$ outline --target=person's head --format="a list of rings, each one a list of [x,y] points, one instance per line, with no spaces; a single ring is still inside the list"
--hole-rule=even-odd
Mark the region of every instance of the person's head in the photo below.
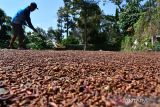
[[[34,2],[32,2],[29,7],[31,12],[35,10],[35,9],[39,9],[37,7],[37,4]]]

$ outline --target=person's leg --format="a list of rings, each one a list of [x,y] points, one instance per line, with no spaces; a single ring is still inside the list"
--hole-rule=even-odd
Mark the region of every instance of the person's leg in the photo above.
[[[9,49],[13,49],[14,48],[13,45],[14,42],[17,36],[18,35],[13,35],[13,37],[12,37],[9,45]]]
[[[25,38],[24,34],[22,34],[18,36],[19,46],[19,48],[25,49],[26,48],[24,40],[25,40]]]
[[[19,32],[18,38],[19,44],[19,48],[22,49],[26,49],[25,40],[24,30],[23,29],[21,25],[21,29],[20,27]]]
[[[12,27],[13,35],[10,41],[10,43],[8,47],[9,49],[13,49],[14,48],[13,45],[14,41],[16,40],[17,34],[16,28],[17,29],[16,27],[18,27],[14,24],[12,24]]]

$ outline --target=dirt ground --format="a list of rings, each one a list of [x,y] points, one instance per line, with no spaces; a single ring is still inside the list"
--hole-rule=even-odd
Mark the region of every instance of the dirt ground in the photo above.
[[[133,107],[142,107],[146,106],[151,107],[160,107],[160,53],[156,52],[138,52],[134,53],[120,52],[94,51],[58,51],[46,50],[42,51],[30,50],[0,50],[0,107],[65,107]]]

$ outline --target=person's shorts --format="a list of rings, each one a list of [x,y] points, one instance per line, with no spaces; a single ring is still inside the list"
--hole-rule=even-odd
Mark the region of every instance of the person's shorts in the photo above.
[[[24,37],[24,30],[22,26],[23,25],[17,24],[12,23],[12,27],[13,35],[21,37]]]

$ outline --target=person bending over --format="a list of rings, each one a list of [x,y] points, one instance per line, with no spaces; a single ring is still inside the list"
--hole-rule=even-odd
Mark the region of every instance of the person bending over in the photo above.
[[[12,37],[8,48],[11,49],[15,48],[13,46],[13,44],[14,42],[17,36],[18,36],[18,42],[19,42],[18,46],[20,46],[17,48],[22,49],[26,49],[26,45],[24,41],[25,40],[25,36],[24,32],[23,25],[27,25],[29,27],[35,32],[37,32],[37,31],[34,27],[31,22],[30,13],[36,10],[37,8],[38,10],[37,5],[35,2],[32,2],[29,6],[24,9],[18,11],[14,17],[13,16],[12,23],[13,37]]]

